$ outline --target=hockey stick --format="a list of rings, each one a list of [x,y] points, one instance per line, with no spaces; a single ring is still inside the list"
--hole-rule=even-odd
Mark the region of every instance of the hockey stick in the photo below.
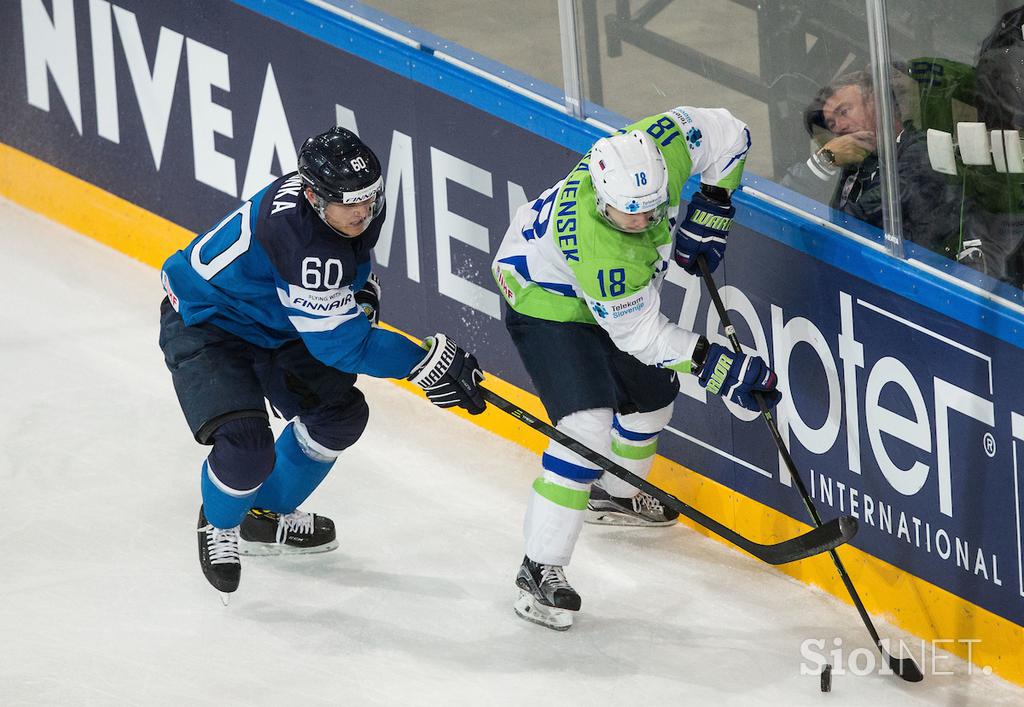
[[[923,680],[923,675],[913,658],[897,658],[889,654],[882,645],[881,640],[848,574],[835,549],[829,548],[829,552],[841,579],[876,646],[893,671],[903,679],[910,682],[917,682]],[[773,417],[762,397],[755,394],[761,410],[761,414],[775,442],[779,452],[800,494],[806,508],[816,526],[822,527],[822,521],[786,447]],[[697,255],[697,262],[703,278],[713,302],[718,312],[726,334],[735,352],[742,353],[742,348],[703,255]]]
[[[681,501],[674,496],[655,486],[616,463],[599,454],[556,428],[540,420],[516,405],[481,386],[480,391],[485,400],[533,429],[538,431],[606,471],[659,500],[662,504],[708,529],[766,563],[774,565],[783,564],[806,558],[831,549],[850,540],[857,531],[857,520],[851,516],[842,516],[797,537],[775,544],[761,544],[748,539]]]

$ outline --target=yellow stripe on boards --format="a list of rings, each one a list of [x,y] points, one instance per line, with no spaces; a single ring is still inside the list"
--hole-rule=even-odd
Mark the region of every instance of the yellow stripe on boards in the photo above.
[[[87,182],[7,145],[0,143],[0,194],[17,203],[158,269],[169,255],[188,244],[196,234]]]
[[[1024,686],[1024,628],[857,549],[844,545],[838,551],[868,611],[927,641],[935,639],[980,639],[971,646],[971,659],[979,666],[991,666],[998,675]],[[0,195],[158,268],[167,256],[188,244],[193,233],[80,179],[6,145],[0,144]],[[657,457],[649,480],[693,507],[759,542],[777,542],[808,530],[808,526],[663,457]],[[546,448],[548,439],[492,406],[476,417],[457,409],[454,413],[539,454]],[[824,589],[849,604],[849,598],[827,554],[776,568],[795,578]],[[537,397],[491,375],[484,383],[495,392],[543,420],[547,418]],[[943,643],[937,646],[967,659],[967,643]],[[422,390],[405,380],[395,383],[422,396]],[[532,476],[523,483],[523,508],[529,493]],[[719,538],[694,523],[683,521],[705,536]],[[434,332],[415,332],[422,337]]]

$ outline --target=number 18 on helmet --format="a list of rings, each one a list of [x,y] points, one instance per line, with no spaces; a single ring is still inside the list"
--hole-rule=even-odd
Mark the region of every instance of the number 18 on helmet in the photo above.
[[[635,131],[599,139],[594,145],[590,154],[589,170],[595,191],[597,211],[616,230],[637,233],[658,225],[666,216],[668,201],[668,174],[663,157],[648,135],[640,131]],[[608,212],[608,206],[628,216],[645,214],[647,219],[623,218]],[[623,225],[627,219],[630,225]]]

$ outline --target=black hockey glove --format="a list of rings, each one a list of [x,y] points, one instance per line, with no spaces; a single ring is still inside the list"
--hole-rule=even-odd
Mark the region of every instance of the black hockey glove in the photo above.
[[[427,396],[433,404],[443,408],[458,406],[463,408],[475,415],[485,411],[486,405],[477,385],[484,377],[475,357],[461,348],[443,334],[439,333],[426,339],[424,343],[429,347],[427,355],[413,369],[408,379],[425,390]]]
[[[726,247],[726,239],[736,211],[726,190],[721,188],[702,185],[702,189],[694,194],[683,219],[677,225],[675,235],[675,250],[674,255],[676,263],[688,273],[700,276],[700,271],[697,262],[698,255],[704,254],[710,272],[714,272],[724,255]]]
[[[380,312],[381,286],[379,280],[372,272],[363,287],[356,293],[354,298],[357,305],[361,307],[370,323],[375,326],[380,322]]]
[[[777,389],[777,376],[762,358],[734,352],[718,344],[709,344],[702,367],[696,372],[700,385],[709,391],[727,398],[745,409],[758,412],[760,408],[754,394],[761,395],[770,411],[781,401],[782,394]]]

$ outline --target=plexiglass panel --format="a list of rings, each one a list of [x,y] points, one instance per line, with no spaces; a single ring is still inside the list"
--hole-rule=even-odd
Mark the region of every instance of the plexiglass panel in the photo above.
[[[751,126],[755,146],[748,160],[748,170],[770,179],[782,179],[794,162],[805,161],[811,141],[803,123],[803,112],[819,88],[848,66],[867,64],[867,34],[863,12],[851,12],[844,3],[811,2],[688,0],[639,2],[626,0],[580,0],[581,14],[594,16],[584,37],[588,98],[632,119],[677,105],[726,107]]]
[[[364,4],[458,44],[487,58],[501,63],[561,89],[563,85],[562,60],[558,10],[556,1],[502,2],[494,0],[368,0]]]
[[[1020,288],[1024,275],[1021,173],[1018,159],[1024,109],[1024,8],[1012,9],[1013,3],[984,0],[969,3],[928,0],[850,3],[843,0],[578,0],[587,98],[632,119],[678,104],[727,107],[750,125],[754,142],[747,169],[807,199],[790,199],[801,207],[883,243],[881,230],[887,223],[914,245],[907,254],[991,290],[992,283],[960,265],[967,265]],[[889,45],[889,67],[874,76],[873,53],[884,39]],[[881,143],[887,134],[892,150],[892,184],[885,183]],[[882,33],[869,38],[869,8],[880,13]],[[965,152],[958,128],[989,160]]]
[[[888,30],[891,41],[894,74],[903,78],[907,93],[902,120],[903,136],[921,147],[898,151],[899,167],[907,169],[910,195],[902,197],[904,220],[922,224],[917,230],[907,227],[905,236],[909,239],[945,256],[950,262],[962,264],[1020,288],[1024,280],[1021,245],[1024,240],[1024,165],[1020,160],[1021,134],[1024,129],[1024,4],[988,0],[930,5],[914,0],[890,0]],[[971,281],[969,273],[944,263],[945,269]],[[941,182],[942,186],[929,190],[927,186]]]

